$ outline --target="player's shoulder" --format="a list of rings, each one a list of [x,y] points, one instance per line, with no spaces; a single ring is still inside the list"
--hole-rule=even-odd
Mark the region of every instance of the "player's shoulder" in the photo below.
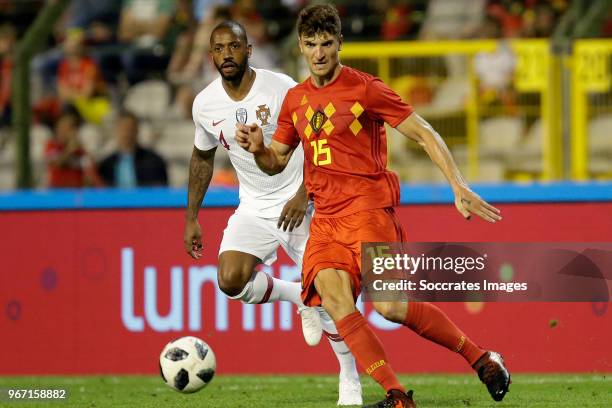
[[[207,102],[209,103],[217,99],[220,91],[225,92],[221,84],[221,79],[222,78],[218,77],[209,84],[197,94],[194,100],[193,104],[194,108],[199,107],[203,105]]]
[[[304,94],[309,92],[310,88],[309,81],[310,83],[310,77],[309,77],[302,81],[303,82],[298,83],[288,91],[287,96],[287,98],[296,97],[299,95],[300,99]]]
[[[267,86],[271,86],[279,88],[288,89],[293,87],[297,84],[291,77],[283,73],[267,70],[268,69],[253,68],[258,76],[260,76],[262,80]]]
[[[370,74],[348,66],[343,66],[343,71],[342,73],[344,78],[354,84],[355,82],[366,85],[371,82],[380,79],[375,76]]]

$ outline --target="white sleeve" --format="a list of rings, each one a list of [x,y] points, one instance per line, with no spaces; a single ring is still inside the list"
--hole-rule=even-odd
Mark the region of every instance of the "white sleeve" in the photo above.
[[[219,144],[219,140],[215,136],[208,132],[206,130],[203,124],[200,119],[199,115],[200,111],[200,99],[197,97],[193,104],[192,111],[192,115],[195,126],[195,133],[194,144],[196,148],[200,150],[205,151],[215,148]]]
[[[281,73],[281,74],[278,75],[280,76],[287,87],[289,89],[295,87],[297,84],[297,82],[293,80],[294,79],[289,76]]]

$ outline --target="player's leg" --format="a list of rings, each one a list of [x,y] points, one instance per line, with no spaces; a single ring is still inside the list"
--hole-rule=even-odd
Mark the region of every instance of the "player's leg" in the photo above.
[[[476,372],[481,380],[486,386],[493,399],[500,402],[508,390],[510,382],[510,375],[504,364],[503,358],[496,352],[483,350],[479,347],[459,329],[445,313],[435,305],[425,302],[373,302],[374,307],[385,319],[404,325],[422,337],[461,355]]]
[[[410,396],[406,394],[387,360],[385,353],[379,340],[355,306],[355,300],[360,290],[360,275],[353,245],[357,246],[359,238],[354,225],[356,216],[350,216],[334,219],[316,218],[312,221],[309,240],[304,255],[304,264],[302,270],[302,297],[306,305],[313,306],[322,305],[334,321],[338,331],[353,355],[362,368],[387,391],[386,406],[415,407],[414,402]]]
[[[398,380],[387,359],[386,354],[379,339],[370,328],[361,313],[355,308],[354,287],[353,279],[350,274],[342,270],[332,268],[328,268],[319,271],[314,279],[314,284],[322,305],[333,319],[340,334],[356,359],[369,375],[384,388],[388,395],[394,390],[403,394],[405,390]],[[415,405],[404,405],[408,407]]]
[[[353,356],[342,338],[338,333],[337,329],[332,319],[326,311],[321,307],[317,307],[323,332],[328,339],[330,345],[338,360],[340,369],[339,376],[339,392],[338,405],[362,405],[362,392],[360,380],[355,361]],[[309,235],[310,224],[312,219],[311,212],[307,212],[301,224],[291,232],[277,228],[277,219],[271,226],[278,237],[280,244],[292,260],[301,268],[304,254]]]
[[[438,344],[452,351],[460,354],[470,365],[474,365],[486,352],[471,341],[450,319],[443,311],[433,304],[425,302],[373,302],[374,309],[388,320],[404,325],[422,337]]]
[[[281,301],[289,301],[299,306],[303,305],[300,295],[301,287],[300,282],[290,282],[275,278],[264,272],[255,270],[256,266],[261,263],[260,259],[250,254],[238,251],[229,250],[222,252],[219,256],[219,266],[218,279],[220,289],[231,298],[254,304]]]
[[[386,319],[406,326],[419,335],[448,349],[459,354],[478,372],[481,379],[486,385],[493,398],[499,401],[508,390],[510,376],[499,354],[481,349],[440,309],[432,303],[424,302],[407,302],[373,302],[374,308]],[[367,239],[372,242],[397,241],[405,241],[405,236],[402,228],[393,211],[387,208],[384,212],[380,211],[370,217],[377,219],[377,224],[381,226],[384,231],[391,232],[389,236],[384,237],[380,235]]]
[[[276,259],[276,251],[279,244],[275,235],[267,229],[267,220],[254,216],[236,212],[230,218],[224,233],[219,252],[219,263],[218,280],[220,289],[231,298],[238,299],[246,303],[265,303],[280,300],[285,300],[302,306],[300,295],[300,284],[296,282],[288,282],[274,278],[263,272],[254,270],[256,266],[261,263],[268,265],[272,264]]]
[[[290,301],[295,304],[300,312],[304,337],[307,343],[312,346],[318,344],[322,335],[322,331],[319,316],[315,309],[305,307],[300,296],[301,286],[299,282],[290,282],[275,278],[261,271],[254,270],[259,263],[270,265],[276,260],[276,251],[279,245],[277,237],[267,227],[269,220],[237,212],[229,218],[220,248],[218,279],[219,287],[228,297],[247,303],[254,304],[272,302],[280,300]]]
[[[332,349],[339,363],[340,370],[339,375],[339,396],[337,405],[362,405],[362,389],[360,379],[355,360],[350,350],[338,332],[335,323],[326,311],[321,307],[317,307],[320,317],[323,332],[327,338]]]

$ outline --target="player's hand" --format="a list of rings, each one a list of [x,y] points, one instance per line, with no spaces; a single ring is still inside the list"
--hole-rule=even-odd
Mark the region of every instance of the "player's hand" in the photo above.
[[[285,204],[278,220],[277,227],[290,232],[301,225],[307,210],[308,204],[308,196],[305,189],[303,187],[299,189],[297,194]]]
[[[244,125],[246,124],[236,123],[236,131],[235,138],[238,144],[243,148],[249,152],[254,154],[258,152],[263,151],[265,148],[262,129],[256,124]]]
[[[501,220],[500,210],[494,207],[482,199],[479,195],[475,193],[467,186],[460,186],[455,191],[455,205],[458,211],[468,220],[470,219],[472,214],[476,215],[489,222],[494,223]]]
[[[184,244],[186,252],[193,258],[197,260],[201,258],[202,254],[202,237],[201,228],[197,220],[187,220],[185,225],[184,236]]]

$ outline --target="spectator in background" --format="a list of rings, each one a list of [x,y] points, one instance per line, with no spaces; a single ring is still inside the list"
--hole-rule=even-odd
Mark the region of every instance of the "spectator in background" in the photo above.
[[[230,6],[232,2],[231,0],[192,0],[193,14],[194,17],[197,22],[200,23],[204,21],[208,18],[210,18],[210,14],[215,10],[217,6]]]
[[[502,31],[500,23],[495,17],[488,16],[480,29],[479,36],[484,39],[500,39],[496,50],[491,52],[480,52],[475,55],[474,60],[475,69],[479,82],[479,96],[482,103],[487,106],[501,106],[505,112],[503,113],[513,114],[517,114],[516,93],[512,87],[512,83],[516,64],[516,57],[508,42],[502,39]]]
[[[230,8],[225,6],[214,6],[205,16],[195,31],[193,40],[184,39],[180,39],[170,61],[167,73],[169,81],[174,84],[192,84],[194,88],[201,89],[211,80],[216,73],[215,67],[208,67],[212,64],[206,64],[209,50],[210,48],[209,43],[211,30],[219,23],[232,17]]]
[[[115,39],[116,22],[118,21],[121,4],[121,0],[78,0],[71,3],[65,15],[65,25],[67,29],[78,28],[85,30],[85,36],[88,44],[93,45],[97,45],[113,43]]]
[[[84,149],[81,145],[78,136],[78,131],[81,120],[76,110],[68,109],[61,114],[55,125],[53,138],[47,142],[45,149],[45,158],[47,163],[48,173],[48,186],[54,188],[77,188],[87,186],[100,186],[103,184],[96,171],[94,160]]]
[[[421,28],[419,35],[421,40],[461,39],[473,37],[481,24],[485,15],[486,0],[430,0],[428,4],[425,20]]]
[[[128,82],[132,84],[144,79],[147,70],[154,69],[161,71],[165,70],[169,60],[169,50],[173,44],[171,33],[176,7],[175,0],[123,0],[118,33],[119,40],[127,48],[122,53],[121,58],[123,67],[126,71]]]
[[[240,23],[249,34],[249,40],[253,45],[253,51],[250,58],[251,65],[258,68],[269,69],[274,69],[281,63],[276,59],[280,57],[273,44],[270,43],[267,36],[266,23],[256,6],[256,0],[235,0],[231,8],[231,18]]]
[[[168,67],[167,75],[169,81],[175,85],[189,84],[195,89],[201,89],[217,76],[218,72],[209,59],[210,39],[211,30],[222,21],[231,19],[241,23],[249,34],[249,39],[254,45],[252,55],[250,59],[252,65],[259,68],[274,69],[278,66],[278,61],[275,61],[275,57],[278,53],[274,52],[273,45],[267,41],[266,24],[256,8],[253,0],[236,0],[232,6],[215,5],[204,15],[204,19],[199,24],[191,42],[184,39],[179,40]],[[191,49],[187,58],[186,49]]]
[[[386,11],[381,26],[380,34],[382,39],[386,41],[400,40],[414,35],[419,27],[419,21],[416,21],[415,16],[423,15],[425,10],[405,0],[394,1]]]
[[[523,28],[523,15],[525,11],[525,6],[523,1],[517,0],[498,0],[494,1],[491,1],[487,8],[487,14],[496,20],[501,27],[502,36],[508,38],[515,38],[520,36]]]
[[[63,44],[64,56],[58,67],[58,91],[60,102],[64,105],[74,105],[85,120],[98,125],[111,109],[110,101],[104,96],[105,90],[105,85],[102,79],[98,65],[92,58],[86,55],[84,46],[85,34],[82,29],[70,29]]]
[[[553,34],[558,17],[557,13],[551,5],[546,3],[538,3],[532,8],[527,10],[523,13],[522,26],[522,37],[529,38],[549,38]]]
[[[165,161],[154,151],[142,147],[138,145],[139,120],[132,112],[124,111],[119,114],[115,130],[118,150],[102,161],[99,165],[99,172],[107,185],[123,188],[132,188],[138,186],[144,186],[167,185],[168,179]]]
[[[16,40],[16,29],[10,24],[5,24],[0,27],[0,128],[10,126],[11,114],[11,85],[13,62],[13,53]]]

